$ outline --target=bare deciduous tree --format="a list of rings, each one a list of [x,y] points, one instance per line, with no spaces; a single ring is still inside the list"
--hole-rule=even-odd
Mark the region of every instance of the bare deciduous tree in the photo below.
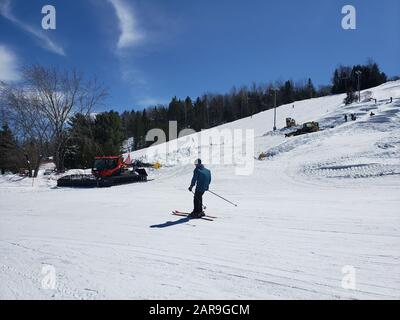
[[[66,144],[71,135],[68,129],[68,120],[78,113],[85,115],[89,114],[93,111],[94,107],[102,102],[106,96],[106,92],[102,85],[99,85],[96,79],[89,81],[85,81],[82,75],[75,70],[69,71],[60,71],[55,68],[46,68],[39,65],[35,65],[24,70],[24,77],[27,83],[37,100],[39,109],[49,121],[52,136],[51,139],[54,149],[54,159],[58,172],[64,171],[64,161]]]
[[[7,119],[14,130],[19,141],[16,147],[25,159],[27,167],[29,171],[29,175],[36,177],[37,175],[40,163],[45,154],[45,146],[49,144],[50,138],[50,123],[43,113],[39,106],[37,98],[31,92],[15,86],[2,86],[2,96],[7,112]]]
[[[102,103],[107,94],[103,86],[99,84],[95,78],[89,81],[85,80],[82,75],[75,70],[69,71],[61,71],[56,68],[47,68],[40,65],[34,65],[23,69],[23,81],[17,86],[2,86],[3,98],[5,100],[15,126],[18,130],[18,135],[25,143],[29,142],[34,148],[34,152],[38,158],[35,164],[40,161],[44,151],[44,145],[51,145],[53,156],[58,172],[64,171],[64,160],[66,149],[66,145],[72,134],[69,128],[68,121],[77,113],[88,115],[93,111],[96,106]]]

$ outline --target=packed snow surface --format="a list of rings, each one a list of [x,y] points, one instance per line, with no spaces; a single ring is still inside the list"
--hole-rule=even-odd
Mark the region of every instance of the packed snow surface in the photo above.
[[[245,164],[239,162],[242,150],[231,148],[227,144],[206,141],[196,144],[197,135],[185,136],[174,142],[131,153],[131,158],[152,162],[159,161],[162,165],[161,170],[150,170],[150,182],[100,189],[56,189],[56,177],[40,175],[36,180],[9,175],[0,178],[0,299],[281,299],[400,299],[400,82],[396,81],[362,92],[361,102],[343,106],[344,95],[317,98],[279,107],[277,111],[277,127],[284,128],[286,117],[292,117],[299,123],[318,121],[322,131],[296,137],[284,138],[291,129],[281,129],[272,133],[273,110],[221,126],[215,129],[254,129],[254,137],[244,135],[243,145],[254,144],[254,155],[246,160],[251,172],[237,174]],[[213,221],[187,219],[171,215],[172,209],[191,210],[192,196],[187,190],[193,170],[193,161],[207,149],[214,158],[220,158],[227,153],[233,153],[233,163],[206,163],[213,175],[211,190],[238,204],[236,208],[207,192],[204,197],[208,214],[219,217]],[[357,115],[357,120],[344,122],[344,113]],[[263,152],[262,160],[254,160]]]

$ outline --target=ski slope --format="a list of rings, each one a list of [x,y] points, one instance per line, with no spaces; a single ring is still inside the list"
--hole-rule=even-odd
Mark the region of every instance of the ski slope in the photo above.
[[[0,299],[302,299],[400,299],[400,80],[361,92],[363,102],[344,107],[342,95],[306,100],[277,108],[277,128],[284,128],[285,117],[292,117],[299,123],[317,120],[324,131],[285,139],[286,128],[272,133],[273,109],[221,126],[215,129],[253,129],[255,138],[243,139],[243,145],[254,143],[254,158],[244,160],[251,163],[252,171],[248,174],[237,174],[237,169],[247,164],[241,162],[241,150],[206,140],[197,145],[197,135],[185,136],[176,141],[131,153],[132,158],[163,163],[163,168],[149,172],[152,182],[89,190],[55,188],[55,177],[41,176],[34,181],[14,176],[0,177]],[[189,220],[169,214],[173,209],[191,210],[192,196],[187,190],[193,169],[192,160],[208,152],[216,160],[231,152],[235,161],[230,164],[207,163],[213,174],[212,190],[237,203],[237,208],[208,193],[204,198],[208,213],[218,217],[215,221]],[[54,266],[56,281],[54,289],[43,288],[43,266]],[[354,288],[343,287],[342,282],[350,267]],[[343,122],[344,113],[357,115],[357,121]],[[253,159],[263,152],[268,156],[261,161]]]

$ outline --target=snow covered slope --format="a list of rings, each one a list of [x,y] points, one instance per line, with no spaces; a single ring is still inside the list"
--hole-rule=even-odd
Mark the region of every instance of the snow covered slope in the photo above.
[[[255,138],[243,141],[254,144],[256,158],[262,151],[269,156],[262,161],[251,159],[253,170],[249,175],[235,175],[241,150],[225,148],[225,144],[206,141],[196,144],[196,135],[180,138],[176,148],[169,146],[167,156],[163,155],[165,144],[135,152],[130,156],[147,161],[159,161],[165,166],[160,170],[151,172],[152,182],[103,189],[83,190],[54,188],[55,180],[41,177],[34,183],[9,176],[0,178],[0,298],[72,298],[101,299],[124,298],[196,299],[200,298],[253,299],[271,298],[310,299],[400,299],[400,195],[400,80],[362,92],[362,102],[346,106],[342,105],[343,95],[308,100],[277,108],[278,128],[282,128],[286,117],[295,118],[298,123],[312,120],[319,121],[324,131],[285,139],[286,129],[273,132],[273,109],[217,128],[218,129],[254,129]],[[207,212],[218,217],[215,221],[189,220],[169,215],[172,209],[191,210],[192,196],[187,190],[193,168],[192,161],[207,150],[216,158],[223,153],[233,152],[235,161],[231,164],[208,164],[213,173],[212,190],[238,203],[237,209],[210,194],[205,195]],[[55,268],[56,280],[55,289],[46,289],[42,286],[47,264]],[[355,288],[343,288],[342,281],[348,279],[350,269],[353,276]],[[357,113],[357,121],[344,122],[343,114]]]

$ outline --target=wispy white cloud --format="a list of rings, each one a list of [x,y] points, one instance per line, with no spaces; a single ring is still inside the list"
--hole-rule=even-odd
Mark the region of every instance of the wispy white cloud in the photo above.
[[[18,64],[16,55],[4,45],[0,45],[0,81],[15,81],[19,80],[20,76],[19,72],[18,71]]]
[[[27,32],[36,38],[39,42],[41,46],[50,51],[57,54],[61,55],[65,55],[65,52],[63,48],[55,43],[40,30],[30,25],[25,23],[17,18],[11,11],[11,0],[0,0],[0,15],[12,22],[17,26],[23,30]]]
[[[138,25],[138,21],[136,17],[135,13],[132,8],[125,1],[121,0],[108,0],[114,8],[118,21],[121,34],[120,33],[119,39],[117,45],[119,49],[122,49],[134,46],[141,42],[144,38],[144,33],[139,29]]]
[[[148,80],[146,75],[136,63],[133,50],[126,50],[128,49],[135,48],[143,53],[144,50],[148,50],[148,46],[154,45],[155,41],[155,34],[149,25],[149,19],[146,20],[146,11],[143,6],[132,6],[128,0],[107,0],[114,10],[117,20],[120,33],[116,45],[115,53],[119,61],[121,75],[124,82],[129,84],[130,88],[129,93],[135,106],[142,107],[148,107],[166,103],[166,99],[160,99],[151,95],[151,85]],[[154,18],[154,11],[151,11],[152,15],[151,17]]]
[[[167,103],[168,102],[164,99],[161,99],[153,97],[145,97],[145,98],[137,100],[136,103],[138,106],[146,108],[146,107],[153,106],[162,105]]]
[[[148,82],[142,72],[135,67],[127,58],[120,57],[119,59],[121,64],[121,72],[122,78],[123,80],[128,82],[135,87],[138,88],[144,89],[148,87]]]

